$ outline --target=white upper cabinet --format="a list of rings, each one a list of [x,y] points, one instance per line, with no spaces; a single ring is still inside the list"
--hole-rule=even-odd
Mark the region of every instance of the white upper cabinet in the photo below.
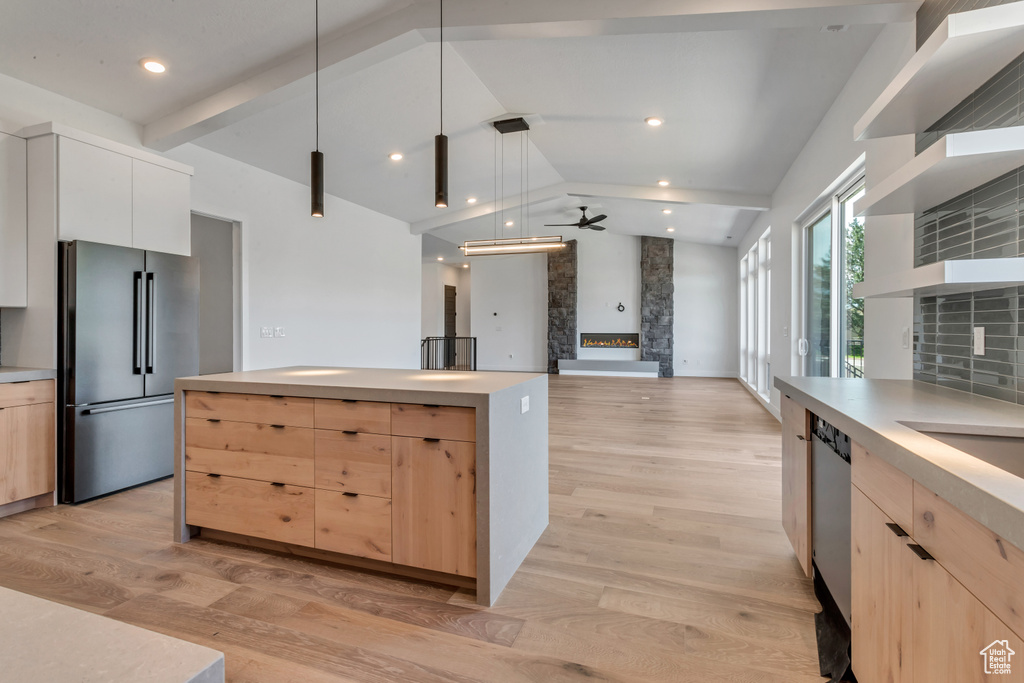
[[[150,153],[80,133],[68,135],[66,130],[49,125],[38,133],[54,134],[57,140],[55,189],[57,212],[57,237],[62,241],[80,240],[185,255],[190,255],[190,168]]]
[[[135,248],[185,255],[189,255],[191,247],[190,224],[190,175],[137,159],[132,161],[133,196],[132,213],[132,241]]]
[[[27,301],[27,198],[26,173],[26,140],[0,132],[0,307],[26,307]]]
[[[65,137],[59,137],[57,161],[58,237],[62,240],[84,240],[126,247],[132,247],[132,159],[121,154]]]

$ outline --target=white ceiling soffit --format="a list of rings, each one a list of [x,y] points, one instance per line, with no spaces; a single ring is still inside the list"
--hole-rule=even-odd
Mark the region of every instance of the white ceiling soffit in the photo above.
[[[794,27],[815,28],[830,24],[873,25],[913,20],[919,2],[896,2],[833,0],[695,0],[686,3],[675,0],[557,0],[519,0],[510,3],[499,0],[447,0],[445,38],[452,41],[569,37],[697,31],[747,30]],[[303,48],[263,64],[260,70],[157,120],[145,121],[144,143],[162,152],[239,121],[259,111],[282,103],[311,87],[302,81],[310,78],[314,70],[312,41]],[[359,4],[378,12],[324,36],[320,44],[321,83],[341,78],[438,38],[436,1],[418,0],[412,3],[391,3],[380,0],[363,0]],[[281,12],[280,1],[272,3],[280,14],[270,25],[295,27],[295,4]],[[380,11],[397,4],[405,6],[378,19]],[[195,14],[203,17],[210,10],[207,2]],[[242,13],[237,5],[251,5],[234,0],[232,10]],[[200,0],[181,0],[177,5],[194,4]],[[154,31],[167,31],[167,26],[154,25]],[[297,23],[309,32],[308,20]]]

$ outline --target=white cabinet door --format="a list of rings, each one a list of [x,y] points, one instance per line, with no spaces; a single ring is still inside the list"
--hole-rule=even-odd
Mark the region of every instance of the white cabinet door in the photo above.
[[[132,247],[132,158],[66,137],[60,137],[58,147],[58,236],[63,240],[79,239],[120,246]]]
[[[191,245],[190,228],[190,175],[140,160],[133,159],[133,224],[132,245],[136,248],[190,256]]]
[[[0,132],[0,307],[25,307],[27,303],[27,194],[26,175],[27,171],[26,140]]]

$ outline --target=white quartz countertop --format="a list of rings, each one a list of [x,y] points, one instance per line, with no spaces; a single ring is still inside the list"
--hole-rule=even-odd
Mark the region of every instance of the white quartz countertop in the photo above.
[[[31,368],[12,366],[0,366],[0,384],[27,381],[54,379],[56,378],[56,370],[51,369]]]
[[[67,606],[4,588],[0,590],[0,680],[22,683],[223,683],[225,674],[223,654],[215,650]]]
[[[795,377],[787,379],[775,378],[775,385],[782,392],[839,429],[869,451],[885,460],[1014,544],[1024,550],[1024,479],[919,432],[903,423],[932,423],[948,425],[951,431],[998,436],[1024,436],[1024,406],[911,380],[884,380]]]
[[[406,399],[410,401],[431,400],[452,405],[475,405],[480,399],[547,375],[531,373],[420,370],[296,366],[289,367],[208,375],[176,379],[175,387],[179,390],[212,391],[331,398],[349,398],[383,401]]]

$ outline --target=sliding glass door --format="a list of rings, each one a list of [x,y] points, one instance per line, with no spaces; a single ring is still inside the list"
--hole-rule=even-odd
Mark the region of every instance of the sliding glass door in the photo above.
[[[804,376],[839,377],[862,377],[864,364],[864,316],[863,299],[855,299],[852,293],[853,285],[863,280],[863,252],[864,238],[863,219],[857,214],[856,203],[865,193],[863,178],[859,178],[833,197],[826,210],[804,228],[804,333],[800,344]]]

